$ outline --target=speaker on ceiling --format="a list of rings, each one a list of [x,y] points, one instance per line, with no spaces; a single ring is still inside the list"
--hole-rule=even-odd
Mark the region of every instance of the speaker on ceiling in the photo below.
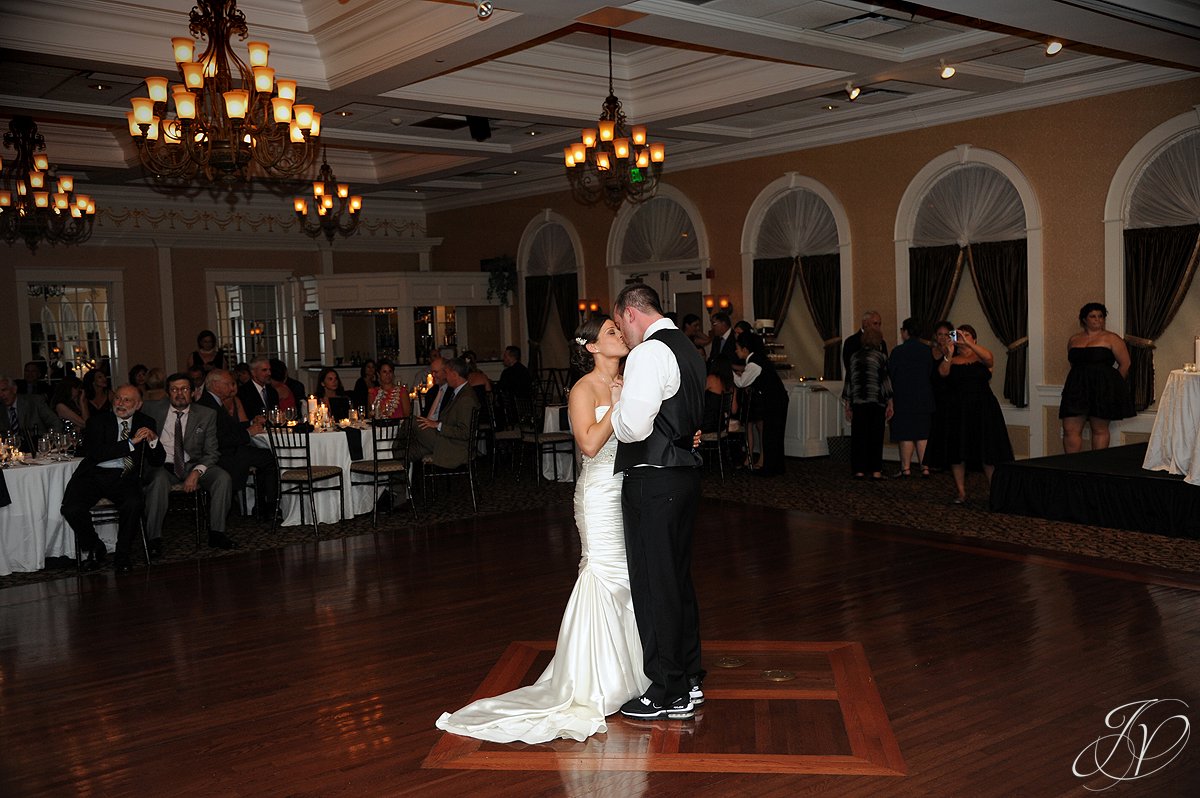
[[[489,121],[486,117],[472,116],[466,116],[467,121],[471,137],[478,142],[483,142],[490,138],[492,133]]]

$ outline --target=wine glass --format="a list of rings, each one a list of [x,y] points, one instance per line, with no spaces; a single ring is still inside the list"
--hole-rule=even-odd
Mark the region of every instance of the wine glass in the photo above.
[[[286,422],[294,422],[296,419],[296,409],[293,407],[289,407],[284,410],[285,417]]]
[[[51,450],[51,437],[49,433],[42,435],[37,439],[37,458],[40,460],[48,459],[47,458]]]

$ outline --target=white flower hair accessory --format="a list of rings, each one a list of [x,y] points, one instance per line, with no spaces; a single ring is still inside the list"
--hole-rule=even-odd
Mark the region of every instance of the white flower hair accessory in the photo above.
[[[588,342],[587,340],[581,337],[577,337],[573,339],[575,343],[581,346],[585,346]]]

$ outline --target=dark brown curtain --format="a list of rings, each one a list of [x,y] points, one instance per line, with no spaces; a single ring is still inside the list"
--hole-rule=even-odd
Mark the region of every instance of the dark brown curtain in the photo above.
[[[834,253],[824,255],[804,256],[799,259],[798,279],[803,296],[818,332],[823,341],[824,354],[823,377],[829,380],[838,380],[842,378],[841,337],[837,334],[841,327],[840,310],[840,254]]]
[[[574,332],[578,324],[579,317],[578,310],[578,290],[577,275],[573,273],[554,275],[551,279],[551,294],[557,310],[561,328],[564,338],[568,340],[574,337]]]
[[[1154,340],[1161,336],[1174,317],[1188,291],[1200,257],[1200,224],[1185,226],[1128,230],[1124,231],[1126,308],[1126,336],[1131,362],[1128,380],[1135,408],[1141,412],[1154,402]]]
[[[1007,241],[971,243],[967,248],[968,262],[983,311],[993,331],[1006,347],[1008,360],[1003,391],[1003,395],[1017,407],[1027,407],[1026,389],[1028,341],[1027,243],[1025,239]]]
[[[963,251],[956,245],[930,247],[910,247],[910,314],[916,321],[922,338],[930,338],[935,323],[946,318],[957,291],[963,270]]]
[[[797,258],[786,257],[782,258],[755,259],[753,265],[752,283],[754,306],[757,317],[774,319],[777,330],[782,328],[794,288],[797,269]]]
[[[551,282],[551,276],[530,276],[525,278],[525,308],[529,339],[529,357],[528,368],[536,374],[542,367],[541,360],[540,343],[544,335],[549,315]]]

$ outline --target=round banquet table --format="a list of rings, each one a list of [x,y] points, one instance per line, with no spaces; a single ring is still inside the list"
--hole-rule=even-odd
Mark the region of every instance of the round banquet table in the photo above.
[[[1152,432],[1142,468],[1184,475],[1187,484],[1200,486],[1200,373],[1191,373],[1178,369],[1171,372],[1160,396]]]
[[[312,465],[331,465],[341,467],[343,494],[347,518],[371,512],[374,493],[370,484],[352,486],[350,468],[352,461],[346,430],[337,429],[324,432],[315,432],[310,435],[310,456]],[[333,491],[322,491],[314,495],[319,523],[335,523],[339,521],[340,508],[337,494]],[[298,495],[292,494],[281,497],[282,526],[299,525],[301,516]],[[370,460],[373,456],[373,442],[370,428],[360,430],[350,429],[351,433],[358,432],[361,436],[363,459]],[[255,445],[270,448],[267,434],[263,433],[252,437]],[[247,502],[252,500],[253,491],[247,491]],[[311,523],[307,507],[305,511],[305,521]]]

